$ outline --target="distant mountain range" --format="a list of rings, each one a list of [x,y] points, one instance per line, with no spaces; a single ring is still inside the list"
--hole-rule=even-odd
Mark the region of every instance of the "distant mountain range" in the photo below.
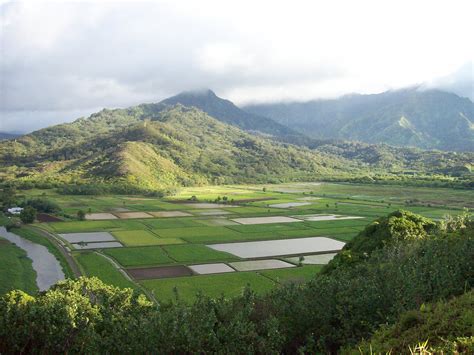
[[[6,140],[13,139],[20,136],[20,134],[5,132],[0,132],[0,141],[2,140]]]
[[[451,151],[474,151],[474,103],[468,99],[460,97],[454,94],[437,90],[420,90],[416,88],[391,91],[373,95],[349,95],[336,99],[329,100],[251,105],[242,108],[248,112],[270,118],[312,138],[319,139],[333,139],[359,141],[370,143],[383,143],[404,147],[408,146],[426,149],[437,149]]]
[[[11,140],[0,142],[0,182],[13,181],[55,185],[89,183],[128,186],[142,190],[166,189],[170,187],[216,183],[257,183],[328,178],[345,179],[404,179],[414,173],[432,180],[449,176],[445,181],[463,180],[463,184],[471,184],[474,154],[427,151],[410,148],[398,148],[383,144],[313,140],[265,117],[244,112],[229,101],[220,98],[210,91],[198,93],[184,93],[155,104],[144,104],[124,109],[105,109],[86,118],[46,128]]]

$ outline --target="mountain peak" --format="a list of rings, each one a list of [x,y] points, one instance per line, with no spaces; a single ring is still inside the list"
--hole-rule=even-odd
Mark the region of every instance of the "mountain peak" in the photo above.
[[[182,92],[172,97],[194,97],[199,98],[197,97],[206,98],[218,98],[218,97],[215,93],[215,92],[210,89],[206,88],[208,89],[201,89],[185,91]]]
[[[203,111],[222,122],[235,126],[248,131],[261,133],[278,137],[285,140],[302,140],[307,138],[293,131],[293,130],[266,117],[258,116],[242,110],[230,101],[219,97],[211,89],[204,89],[202,90],[186,91],[174,96],[161,101],[159,105],[163,104],[173,106],[179,104],[188,107],[195,107]]]

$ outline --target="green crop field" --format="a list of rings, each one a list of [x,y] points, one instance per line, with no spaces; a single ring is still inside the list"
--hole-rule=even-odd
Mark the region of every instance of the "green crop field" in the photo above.
[[[238,258],[232,255],[227,253],[214,250],[204,245],[198,244],[190,244],[186,245],[176,245],[164,246],[163,248],[170,257],[178,262],[187,263],[201,262],[223,260],[233,260]]]
[[[128,246],[134,246],[155,245],[159,245],[160,238],[152,233],[148,231],[144,230],[129,230],[125,231],[116,231],[112,233],[119,241]]]
[[[75,253],[74,256],[81,267],[87,276],[94,276],[109,284],[120,287],[138,288],[133,282],[126,279],[124,275],[108,260],[104,257],[94,252],[83,252],[81,253]]]
[[[228,226],[227,228],[243,233],[256,233],[269,232],[269,233],[282,231],[293,230],[298,230],[309,229],[308,227],[304,226],[303,222],[297,222],[293,223],[280,223],[268,224],[246,225],[240,225]]]
[[[225,227],[205,227],[201,226],[193,228],[189,227],[185,228],[161,229],[153,229],[153,232],[164,238],[181,238],[186,240],[192,242],[195,237],[200,237],[204,236],[209,237],[220,237],[223,241],[228,237],[238,236],[240,233],[229,229]]]
[[[157,246],[145,247],[121,248],[112,248],[104,250],[105,254],[113,258],[124,267],[131,267],[144,266],[164,264],[169,264],[174,262],[164,251],[161,247]]]
[[[260,271],[259,272],[260,274],[269,278],[280,284],[284,283],[293,282],[298,283],[302,282],[307,281],[313,277],[317,273],[322,269],[322,265],[305,265],[301,267]]]
[[[214,275],[206,275],[186,277],[171,279],[150,280],[142,281],[142,285],[153,292],[154,295],[158,300],[165,301],[175,300],[175,294],[174,289],[176,288],[180,299],[187,301],[192,301],[199,291],[210,297],[219,297],[223,295],[227,297],[233,297],[242,294],[245,287],[249,286],[254,292],[261,293],[267,292],[277,285],[271,280],[255,272],[242,272],[240,273],[234,273]]]
[[[144,222],[149,228],[154,229],[171,229],[178,228],[195,227],[199,227],[201,226],[195,219],[187,217],[179,217],[177,218],[168,218],[150,219]]]

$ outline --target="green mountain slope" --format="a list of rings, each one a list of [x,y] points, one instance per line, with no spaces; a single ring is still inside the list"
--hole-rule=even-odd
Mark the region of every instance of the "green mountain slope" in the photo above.
[[[356,165],[345,159],[325,153],[281,143],[245,132],[238,128],[222,123],[196,108],[188,108],[178,105],[160,111],[146,119],[140,119],[144,115],[142,106],[125,110],[104,110],[87,120],[81,119],[72,123],[51,127],[22,137],[15,142],[0,143],[0,161],[5,168],[3,179],[18,178],[31,181],[80,182],[88,181],[121,183],[147,189],[152,189],[193,184],[278,181],[293,179],[312,179],[322,176],[339,175],[356,169]]]
[[[125,191],[129,187],[145,190],[165,189],[177,186],[206,184],[276,182],[294,180],[308,180],[328,179],[368,181],[404,180],[413,176],[424,181],[442,180],[447,183],[461,184],[465,186],[474,186],[473,168],[474,154],[431,151],[382,145],[333,141],[313,142],[313,149],[276,141],[273,136],[254,134],[220,121],[195,107],[160,104],[145,104],[125,109],[103,110],[86,118],[82,118],[70,123],[49,127],[9,141],[0,142],[0,182],[47,184],[51,185],[91,183],[123,187]]]
[[[422,91],[415,88],[396,91],[391,91],[375,95],[351,95],[331,100],[319,100],[301,103],[288,103],[253,105],[243,108],[249,112],[271,118],[311,137],[321,139],[331,138],[349,140],[357,140],[370,143],[385,143],[397,146],[410,146],[428,149],[437,149],[455,151],[474,151],[474,105],[469,99],[438,90],[432,90]]]
[[[269,118],[253,114],[245,111],[239,108],[230,101],[219,97],[212,90],[204,90],[202,91],[184,92],[177,95],[161,101],[158,105],[169,105],[173,106],[179,104],[189,107],[195,107],[203,111],[222,122],[238,127],[246,131],[272,137],[282,141],[295,144],[310,145],[313,141],[303,134],[296,131]]]

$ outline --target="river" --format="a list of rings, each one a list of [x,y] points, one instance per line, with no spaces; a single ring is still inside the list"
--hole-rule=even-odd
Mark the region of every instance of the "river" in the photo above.
[[[60,264],[53,254],[51,254],[47,248],[41,245],[34,243],[15,234],[7,231],[5,227],[0,227],[0,236],[1,236],[13,243],[26,252],[28,257],[32,260],[32,266],[36,273],[36,282],[40,291],[44,291],[49,289],[53,285],[59,281],[66,279]]]

